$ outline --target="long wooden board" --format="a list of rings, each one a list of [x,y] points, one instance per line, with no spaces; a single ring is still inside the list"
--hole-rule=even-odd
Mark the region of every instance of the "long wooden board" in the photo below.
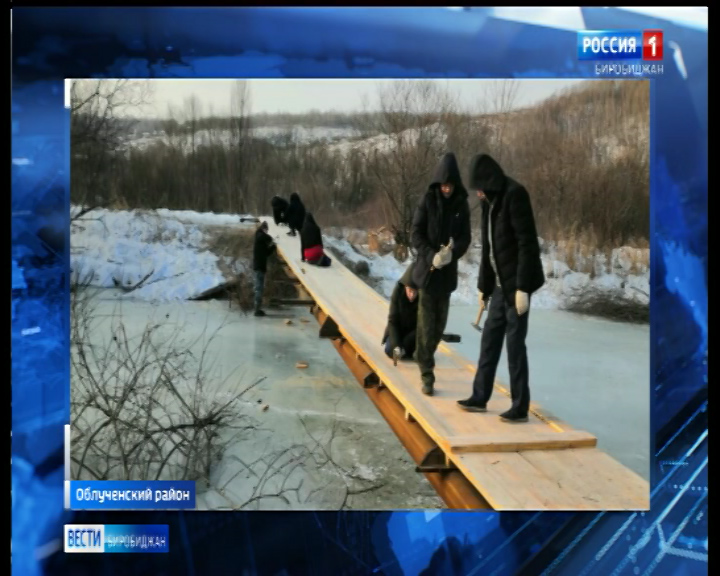
[[[401,362],[396,368],[384,352],[381,342],[387,320],[388,302],[335,258],[330,268],[320,268],[301,262],[299,237],[288,237],[286,228],[277,227],[269,220],[270,234],[275,238],[279,253],[313,300],[336,323],[341,334],[353,347],[404,407],[407,415],[418,423],[496,510],[645,510],[649,508],[649,486],[646,481],[599,450],[595,436],[577,430],[555,418],[544,417],[541,407],[532,404],[528,423],[510,424],[501,421],[497,415],[509,408],[509,398],[496,392],[489,402],[487,413],[467,413],[457,408],[456,401],[471,394],[474,365],[446,344],[441,344],[436,355],[436,393],[430,398],[421,393],[420,373],[416,364]],[[605,478],[612,474],[614,488],[610,489],[597,479]]]

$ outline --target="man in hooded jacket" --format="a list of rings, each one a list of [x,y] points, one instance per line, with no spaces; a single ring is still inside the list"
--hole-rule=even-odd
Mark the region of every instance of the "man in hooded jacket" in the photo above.
[[[306,212],[305,207],[297,193],[292,193],[290,197],[289,205],[285,213],[285,219],[290,229],[287,235],[295,236],[297,232],[301,231],[304,223]]]
[[[451,294],[457,289],[458,273],[458,261],[467,251],[471,242],[470,214],[467,191],[463,185],[456,158],[453,153],[446,153],[439,163],[430,185],[415,212],[412,227],[412,246],[418,252],[412,278],[419,290],[417,339],[416,346],[416,358],[420,369],[424,393],[431,396],[434,392],[435,377],[434,372],[435,363],[434,356],[447,323]]]
[[[382,341],[385,346],[385,354],[391,358],[398,357],[404,359],[412,358],[416,347],[416,336],[418,308],[417,289],[412,278],[414,264],[411,264],[397,283],[391,296],[387,326]]]
[[[489,311],[483,330],[480,355],[471,398],[457,402],[461,409],[474,412],[484,412],[492,394],[496,371],[504,342],[506,338],[512,401],[512,407],[500,416],[506,422],[527,422],[530,402],[529,371],[525,341],[528,329],[530,296],[542,286],[545,281],[536,226],[529,194],[523,186],[507,176],[499,164],[491,156],[482,154],[474,156],[470,165],[470,188],[476,190],[482,206],[481,222],[482,252],[478,278],[479,304],[482,311],[490,299]]]

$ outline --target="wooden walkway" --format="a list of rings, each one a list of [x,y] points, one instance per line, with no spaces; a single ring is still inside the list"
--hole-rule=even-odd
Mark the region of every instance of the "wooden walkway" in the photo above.
[[[443,343],[436,355],[436,388],[434,397],[422,395],[419,371],[416,364],[403,362],[396,367],[384,353],[381,342],[387,320],[388,302],[334,258],[331,268],[320,268],[300,262],[300,237],[287,237],[287,228],[278,228],[269,220],[270,232],[278,246],[278,252],[319,307],[337,324],[339,331],[402,404],[408,417],[414,419],[442,450],[448,460],[458,468],[495,510],[649,510],[650,491],[648,482],[600,450],[595,437],[562,422],[545,417],[539,407],[532,405],[529,423],[513,424],[502,422],[497,415],[509,408],[510,403],[499,381],[486,413],[467,413],[456,407],[456,401],[470,395],[475,365]]]

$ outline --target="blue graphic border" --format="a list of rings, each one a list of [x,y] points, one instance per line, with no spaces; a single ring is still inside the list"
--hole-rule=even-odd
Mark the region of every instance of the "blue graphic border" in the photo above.
[[[250,573],[369,574],[435,573],[620,574],[628,573],[685,574],[707,573],[707,25],[690,24],[684,14],[656,17],[621,9],[568,7],[559,12],[548,9],[469,8],[366,9],[352,8],[50,8],[13,10],[12,143],[12,484],[13,574],[70,574],[81,567],[97,574],[131,570],[137,573],[201,574],[227,567]],[[577,29],[663,29],[667,49],[663,75],[653,80],[651,242],[651,374],[653,455],[651,512],[635,514],[441,513],[299,513],[64,512],[62,425],[68,418],[69,189],[67,112],[63,108],[63,79],[67,77],[365,77],[490,77],[545,78],[594,77],[594,63],[576,61]],[[53,548],[65,523],[136,523],[168,524],[174,545],[167,555],[115,555],[112,568],[90,555],[64,555]]]

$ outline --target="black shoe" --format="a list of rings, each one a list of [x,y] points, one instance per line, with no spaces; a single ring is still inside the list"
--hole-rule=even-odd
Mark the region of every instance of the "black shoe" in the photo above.
[[[457,403],[460,408],[468,412],[486,412],[487,410],[486,405],[475,401],[471,398],[464,400],[459,400]]]
[[[424,394],[428,396],[433,396],[434,392],[434,386],[431,384],[424,384],[422,388],[423,395]]]
[[[511,409],[500,415],[501,420],[512,423],[528,422],[528,418],[527,414],[523,415],[518,413]]]
[[[256,310],[254,314],[254,316],[259,317],[265,317],[266,315],[266,313],[262,310]]]

